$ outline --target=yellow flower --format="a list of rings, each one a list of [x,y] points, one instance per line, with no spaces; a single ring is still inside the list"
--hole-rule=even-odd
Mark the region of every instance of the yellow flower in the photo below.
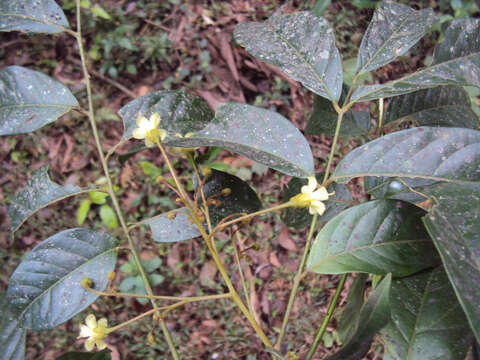
[[[291,198],[290,201],[293,202],[295,207],[309,207],[309,212],[313,215],[316,213],[321,216],[325,212],[326,208],[322,201],[328,200],[329,196],[334,195],[334,193],[328,193],[327,189],[322,186],[317,189],[318,185],[317,181],[315,177],[308,177],[308,185],[304,185],[301,189],[301,193]]]
[[[85,342],[85,347],[87,351],[91,351],[94,347],[96,345],[99,350],[105,349],[107,345],[104,340],[108,335],[110,331],[108,327],[107,319],[103,318],[97,321],[95,315],[91,314],[87,316],[85,321],[86,325],[80,324],[80,334],[77,338],[88,338]]]
[[[167,133],[164,129],[157,129],[161,119],[159,113],[153,113],[148,120],[145,116],[139,116],[136,121],[138,128],[133,130],[132,136],[137,139],[145,139],[146,146],[150,147],[154,146],[156,142],[165,140]]]

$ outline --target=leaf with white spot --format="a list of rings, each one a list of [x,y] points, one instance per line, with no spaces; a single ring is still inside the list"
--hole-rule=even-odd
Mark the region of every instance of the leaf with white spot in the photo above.
[[[342,88],[342,64],[339,52],[335,44],[335,39],[332,27],[325,18],[317,16],[309,12],[300,12],[286,15],[275,14],[264,22],[248,22],[237,25],[234,32],[234,36],[237,43],[246,48],[249,53],[263,61],[279,68],[289,77],[300,82],[307,88],[317,94],[333,101],[339,100]]]
[[[63,186],[57,184],[51,181],[48,174],[48,166],[43,166],[34,172],[24,189],[17,194],[12,200],[8,209],[8,215],[10,219],[10,231],[12,235],[29,217],[39,210],[51,204],[69,197],[91,191],[94,188],[89,188],[83,189],[73,185],[68,184]]]
[[[93,288],[100,291],[104,290],[108,283],[108,273],[114,270],[116,259],[116,240],[109,235],[83,228],[76,228],[60,232],[43,241],[32,249],[26,256],[11,276],[7,293],[7,300],[23,323],[26,328],[34,330],[42,330],[51,329],[65,322],[83,310],[96,300],[100,296],[82,288],[81,281],[86,277],[91,278],[93,282]]]
[[[54,0],[0,0],[0,31],[17,31],[33,33],[57,33],[62,32],[64,28],[68,28],[69,26],[67,19],[60,6]]]
[[[67,87],[46,75],[36,71],[31,70],[18,66],[10,66],[0,71],[0,135],[10,135],[30,132],[39,129],[52,122],[79,105],[75,98]]]
[[[23,360],[25,357],[25,350],[26,334],[27,330],[22,326],[21,319],[18,318],[15,313],[10,307],[3,293],[0,296],[0,352],[2,360]]]

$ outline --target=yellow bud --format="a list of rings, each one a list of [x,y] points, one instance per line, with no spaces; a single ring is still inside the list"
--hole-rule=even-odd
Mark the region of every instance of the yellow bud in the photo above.
[[[153,345],[156,344],[156,338],[153,332],[154,331],[150,331],[147,336],[147,340]]]
[[[176,216],[176,212],[169,212],[167,216],[169,220],[174,220]]]
[[[91,288],[92,288],[93,284],[93,283],[92,279],[88,277],[84,277],[81,281],[81,285],[84,289]]]
[[[221,193],[223,194],[221,195],[227,196],[231,195],[232,191],[230,188],[224,188],[225,189],[222,189]]]
[[[109,281],[111,281],[115,279],[116,275],[117,274],[113,271],[112,271],[108,273],[107,277]]]
[[[155,181],[157,184],[161,183],[165,181],[165,177],[163,176],[160,176],[156,177]]]
[[[180,203],[182,203],[183,202],[181,198],[179,197],[178,196],[175,200],[175,202]]]
[[[156,312],[153,316],[153,320],[156,322],[159,322],[161,319],[160,315],[157,313]]]
[[[195,134],[193,132],[190,132],[186,133],[184,137],[187,138],[189,138],[193,136]]]
[[[202,173],[205,178],[208,178],[212,173],[212,169],[208,167],[204,167],[202,170]]]

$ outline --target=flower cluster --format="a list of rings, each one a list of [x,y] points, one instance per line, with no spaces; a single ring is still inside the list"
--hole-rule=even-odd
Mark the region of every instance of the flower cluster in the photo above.
[[[148,120],[145,116],[139,116],[136,120],[137,126],[139,127],[133,130],[132,136],[137,139],[145,139],[146,147],[153,147],[156,143],[164,140],[167,134],[166,130],[162,129],[158,129],[161,119],[159,113],[153,113]]]
[[[301,187],[301,193],[291,198],[290,202],[294,203],[294,207],[309,207],[309,211],[311,215],[317,214],[321,216],[325,212],[326,208],[322,201],[328,200],[329,196],[335,195],[333,193],[328,193],[327,189],[323,186],[319,187],[316,178],[312,176],[313,177],[308,177],[308,184]]]

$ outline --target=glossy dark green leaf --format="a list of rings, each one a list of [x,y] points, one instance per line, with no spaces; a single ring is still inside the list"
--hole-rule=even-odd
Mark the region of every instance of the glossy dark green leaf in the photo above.
[[[76,228],[60,232],[43,241],[32,249],[26,256],[11,276],[7,294],[7,299],[17,313],[19,319],[23,319],[26,328],[37,330],[44,330],[53,328],[73,317],[87,307],[97,299],[98,295],[83,289],[81,283],[83,278],[88,277],[92,279],[94,288],[101,291],[105,289],[108,283],[107,275],[114,269],[116,258],[116,240],[109,235],[83,228]]]
[[[401,279],[393,280],[390,297],[391,319],[389,323],[381,333],[385,347],[384,360],[435,360],[439,359],[464,360],[473,337],[466,321],[465,317],[442,267],[439,267],[432,271]]]
[[[110,353],[112,352],[108,349],[104,349],[104,350],[96,352],[69,352],[61,355],[61,356],[56,358],[56,360],[108,360],[112,359]]]
[[[148,118],[154,113],[159,113],[161,120],[159,127],[167,131],[167,138],[163,141],[167,145],[173,145],[178,138],[176,134],[183,135],[201,130],[213,119],[214,115],[204,100],[197,96],[183,91],[156,91],[137,98],[123,106],[119,111],[124,123],[124,130],[123,139],[131,138],[133,130],[138,127],[136,121],[139,116],[144,116]]]
[[[324,134],[330,136],[334,135],[336,127],[338,115],[331,102],[319,96],[315,96],[313,111],[304,133],[311,135],[317,135]],[[370,113],[367,111],[349,110],[343,115],[342,125],[340,133],[340,137],[350,137],[367,134],[370,128]]]
[[[358,326],[358,321],[363,303],[364,294],[367,278],[368,280],[368,274],[364,273],[359,273],[354,279],[348,293],[346,304],[338,321],[338,334],[342,343],[346,343],[352,339]]]
[[[362,86],[356,89],[352,95],[352,102],[358,102],[372,100],[405,94],[419,90],[430,88],[442,85],[469,85],[480,87],[480,20],[476,19],[458,19],[453,21],[449,28],[445,31],[445,41],[439,44],[435,51],[434,61],[433,65],[405,77],[379,85],[374,85]]]
[[[457,127],[471,128],[475,129],[480,126],[480,121],[477,115],[473,112],[469,95],[462,87],[456,86],[441,86],[423,90],[392,98],[388,105],[384,120],[385,124],[405,118],[412,119],[416,126],[434,126]]]
[[[141,115],[148,117],[153,113],[158,112],[162,119],[159,127],[167,130],[167,136],[163,143],[168,146],[190,147],[209,146],[220,147],[240,154],[260,163],[290,175],[306,177],[313,173],[313,157],[307,141],[294,125],[278,113],[239,103],[227,103],[218,107],[214,119],[205,102],[193,95],[178,91],[172,92],[163,91],[146,95],[127,104],[119,112],[123,117],[125,128],[124,137],[129,138],[137,125],[135,120]]]
[[[433,208],[424,219],[424,223],[438,250],[449,278],[457,295],[458,299],[479,342],[480,342],[480,227],[480,182],[472,184],[456,184],[442,183],[428,189],[428,195],[433,198]],[[479,168],[477,165],[477,173]]]
[[[307,262],[307,269],[313,272],[325,274],[335,274],[351,272],[361,272],[384,275],[391,272],[394,276],[405,276],[440,263],[439,259],[433,244],[423,226],[420,216],[424,214],[422,210],[412,205],[398,201],[388,200],[377,200],[361,204],[345,210],[327,223],[318,234],[312,246]]]
[[[250,213],[257,211],[261,208],[261,202],[254,190],[244,181],[237,177],[228,173],[216,170],[212,170],[212,174],[206,179],[203,187],[203,191],[206,199],[212,197],[221,202],[217,205],[209,205],[209,214],[213,226],[217,225],[222,219],[233,214]],[[231,190],[231,195],[221,195],[222,190],[227,188]],[[194,180],[194,188],[198,193],[198,182],[196,178]]]
[[[357,64],[357,72],[361,74],[378,68],[393,61],[395,58],[404,54],[426,34],[437,18],[434,14],[432,9],[427,9],[416,11],[405,5],[392,2],[383,2],[377,8],[363,38],[360,46]]]
[[[0,31],[17,31],[39,33],[57,33],[63,31],[63,28],[68,28],[69,24],[60,6],[53,0],[0,0]]]
[[[419,127],[393,133],[374,140],[350,152],[337,166],[332,177],[333,181],[346,182],[350,178],[362,176],[381,176],[407,178],[416,178],[428,182],[444,181],[460,183],[480,180],[478,169],[480,165],[480,131],[462,128],[426,127]]]
[[[26,329],[22,325],[21,321],[10,307],[3,293],[0,296],[0,352],[2,360],[23,360],[25,356]]]
[[[138,144],[133,146],[127,151],[127,152],[118,156],[118,160],[121,165],[123,166],[127,160],[134,156],[135,155],[140,152],[149,149],[143,144]]]
[[[79,105],[77,101],[68,88],[62,84],[44,74],[18,66],[10,66],[0,71],[0,135],[10,135],[30,132],[38,129],[54,121],[75,107]]]
[[[57,184],[51,181],[48,174],[48,166],[43,166],[34,172],[26,185],[12,200],[8,209],[8,214],[10,221],[10,230],[12,234],[33,214],[37,211],[51,204],[64,199],[68,197],[91,191],[91,188],[83,189],[73,185],[68,184],[63,186]]]
[[[332,355],[327,357],[326,360],[357,360],[362,359],[369,349],[374,335],[384,327],[388,322],[390,318],[390,292],[392,277],[389,273],[370,294],[367,300],[361,309],[356,330],[352,336],[350,341],[343,346],[339,351]]]
[[[328,188],[329,193],[335,192],[335,195],[331,196],[328,201],[325,202],[326,210],[322,216],[318,218],[318,222],[326,222],[332,218],[349,205],[352,201],[352,197],[347,187],[342,184],[332,183]],[[290,227],[297,229],[301,229],[309,225],[313,217],[309,212],[307,208],[297,208],[289,207],[282,211],[281,217],[285,224]],[[284,189],[283,196],[283,201],[286,202],[292,197],[300,193],[302,186],[307,184],[307,179],[293,178]],[[319,184],[323,181],[323,173],[315,175]]]
[[[300,82],[307,88],[317,94],[332,100],[339,100],[342,86],[342,65],[340,55],[336,47],[333,29],[326,19],[307,12],[298,12],[293,14],[281,15],[277,13],[267,20],[262,22],[248,22],[237,25],[234,32],[235,40],[251,54],[261,60],[279,68],[289,77]]]
[[[212,197],[220,202],[217,206],[213,204],[209,205],[209,213],[212,226],[217,225],[220,220],[229,215],[254,212],[260,209],[261,203],[256,193],[247,183],[235,176],[218,170],[212,170],[212,174],[206,180],[203,189],[204,195],[206,199]],[[196,226],[188,219],[187,214],[190,214],[186,208],[181,208],[143,221],[141,222],[150,226],[154,240],[158,242],[175,242],[189,239],[201,235]],[[231,191],[230,195],[222,195],[221,191],[228,187]],[[169,213],[176,213],[175,218],[169,219]],[[194,178],[194,186],[197,191],[198,181]],[[201,198],[199,193],[199,200],[201,204]]]

